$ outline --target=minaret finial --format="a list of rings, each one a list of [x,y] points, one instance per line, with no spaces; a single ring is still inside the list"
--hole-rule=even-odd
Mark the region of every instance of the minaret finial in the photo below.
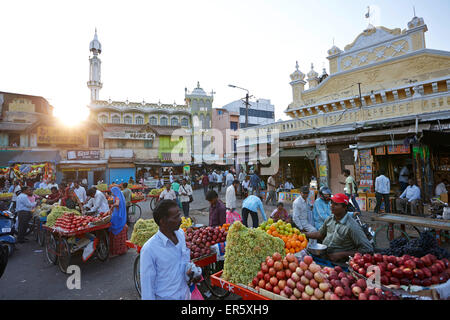
[[[200,84],[198,80],[197,84],[197,88],[200,88]]]
[[[414,7],[413,5],[413,9],[414,17],[416,17],[415,5]]]
[[[296,63],[296,67],[295,65],[297,72],[299,69],[299,65],[297,60]]]

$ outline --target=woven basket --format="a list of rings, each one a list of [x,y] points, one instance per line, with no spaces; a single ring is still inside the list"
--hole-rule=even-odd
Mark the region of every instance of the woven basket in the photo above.
[[[100,220],[95,222],[91,222],[91,223],[93,226],[97,226],[109,223],[111,221],[112,215],[109,215]]]

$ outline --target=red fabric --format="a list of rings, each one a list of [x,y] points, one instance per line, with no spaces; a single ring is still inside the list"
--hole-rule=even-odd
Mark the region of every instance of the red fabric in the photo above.
[[[119,234],[115,235],[114,235],[110,231],[110,254],[113,255],[121,255],[126,253],[128,249],[126,245],[127,235],[128,226],[126,224],[123,229]]]
[[[336,194],[332,197],[331,198],[332,201],[336,203],[343,203],[347,204],[349,203],[349,199],[345,194],[339,193],[337,194]]]

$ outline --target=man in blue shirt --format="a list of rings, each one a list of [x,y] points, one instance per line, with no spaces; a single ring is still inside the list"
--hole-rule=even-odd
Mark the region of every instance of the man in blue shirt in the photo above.
[[[321,228],[324,222],[331,214],[331,190],[327,187],[321,187],[319,191],[319,198],[315,200],[313,208],[313,213],[314,227],[318,230]]]
[[[411,209],[411,215],[416,215],[418,208],[418,206],[421,196],[420,188],[416,185],[414,179],[408,179],[409,185],[407,187],[396,201],[396,206],[398,211],[402,214],[406,214],[408,205],[410,205]]]
[[[252,189],[252,194],[258,196],[259,196],[260,192],[260,184],[261,180],[255,171],[251,176],[250,179],[250,185]]]
[[[264,211],[264,207],[262,202],[260,198],[254,195],[250,195],[243,201],[242,206],[242,219],[243,223],[247,228],[248,226],[248,216],[250,213],[252,220],[254,229],[255,228],[257,228],[259,224],[258,217],[258,208],[260,211],[264,221],[268,220],[267,219],[267,218]]]
[[[159,227],[159,231],[145,243],[140,252],[140,266],[141,288],[142,300],[190,300],[190,292],[188,281],[196,282],[200,280],[200,275],[197,271],[195,265],[190,264],[190,250],[186,247],[185,236],[183,230],[179,229],[181,222],[181,215],[180,210],[176,202],[172,200],[163,200],[158,205],[153,212],[153,216],[156,223]]]
[[[17,197],[16,204],[16,211],[17,213],[19,226],[18,227],[18,243],[23,243],[29,240],[25,238],[25,234],[30,220],[32,217],[32,211],[38,202],[31,203],[28,197],[33,195],[33,190],[27,186],[23,186],[21,194]]]

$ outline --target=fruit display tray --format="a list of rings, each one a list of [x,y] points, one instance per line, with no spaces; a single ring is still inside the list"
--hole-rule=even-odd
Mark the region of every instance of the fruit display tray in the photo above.
[[[230,292],[239,296],[244,300],[271,300],[270,298],[258,293],[255,289],[246,286],[234,284],[227,281],[221,278],[223,271],[222,270],[210,276],[211,285],[219,287]]]

